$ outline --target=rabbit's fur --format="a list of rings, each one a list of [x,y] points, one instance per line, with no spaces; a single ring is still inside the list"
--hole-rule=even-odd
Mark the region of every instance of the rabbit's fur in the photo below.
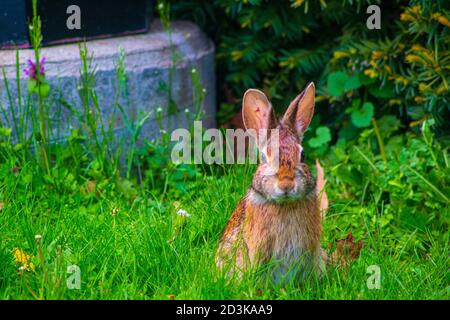
[[[253,179],[252,184],[246,195],[239,203],[231,216],[220,240],[216,258],[218,268],[228,268],[233,272],[242,272],[253,266],[259,266],[268,262],[273,263],[271,278],[278,283],[294,279],[299,281],[312,272],[319,274],[324,270],[324,258],[320,243],[322,229],[320,207],[315,186],[316,184],[302,158],[303,149],[300,144],[314,112],[314,104],[315,88],[312,82],[293,100],[281,120],[277,122],[272,106],[262,91],[250,89],[244,94],[242,112],[246,130],[253,129],[261,155],[261,160]],[[263,141],[261,133],[265,130],[269,130],[267,141]],[[278,140],[272,133],[271,129],[278,129]],[[275,158],[278,150],[278,163]]]

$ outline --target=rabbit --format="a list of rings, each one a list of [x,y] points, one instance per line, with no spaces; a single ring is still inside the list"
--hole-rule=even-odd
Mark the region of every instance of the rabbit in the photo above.
[[[219,269],[224,269],[228,266],[229,273],[242,273],[254,266],[260,266],[269,262],[273,262],[270,279],[276,283],[283,283],[294,280],[302,282],[307,275],[314,273],[320,276],[324,271],[327,257],[321,246],[322,220],[320,200],[316,188],[316,183],[304,161],[303,148],[301,144],[304,133],[308,127],[314,113],[315,85],[311,82],[290,104],[281,120],[277,120],[271,104],[263,92],[251,88],[244,93],[242,105],[242,116],[246,130],[253,129],[260,154],[260,160],[250,188],[245,196],[238,204],[231,216],[219,241],[216,257],[216,263]],[[260,133],[269,130],[268,139],[264,142]],[[278,129],[278,142],[271,133],[272,129]],[[278,160],[274,158],[278,148]],[[272,164],[278,161],[278,167]]]

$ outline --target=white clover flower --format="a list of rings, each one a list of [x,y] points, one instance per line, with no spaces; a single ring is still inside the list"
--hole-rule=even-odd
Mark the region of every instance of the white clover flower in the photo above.
[[[206,88],[203,88],[202,91],[204,93],[206,93]]]
[[[156,113],[162,113],[163,109],[160,107],[158,107],[156,111],[158,112]]]
[[[38,241],[40,241],[42,239],[42,235],[38,234],[35,235],[35,240]]]
[[[161,128],[160,133],[165,134],[167,133],[167,131],[163,129],[162,130]]]
[[[113,207],[111,211],[111,214],[114,216],[118,215],[120,211],[120,208],[116,207]]]
[[[187,211],[183,209],[178,209],[176,213],[181,216],[185,217],[189,217],[191,216]]]
[[[185,113],[189,113],[190,111],[187,107],[184,111]]]
[[[192,74],[195,74],[196,73],[196,69],[194,67],[191,71]]]

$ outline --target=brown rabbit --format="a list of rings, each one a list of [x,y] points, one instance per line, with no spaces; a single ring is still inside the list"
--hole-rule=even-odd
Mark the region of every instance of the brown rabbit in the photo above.
[[[260,90],[250,89],[244,94],[242,112],[244,124],[247,130],[252,129],[256,132],[256,140],[261,156],[261,160],[253,179],[252,184],[246,195],[239,203],[231,216],[220,240],[215,261],[220,269],[229,266],[231,272],[248,270],[249,267],[261,265],[268,262],[274,262],[271,278],[276,284],[294,279],[299,281],[312,272],[319,274],[324,270],[326,255],[321,249],[320,240],[322,231],[320,205],[316,190],[316,184],[303,160],[303,149],[300,143],[314,113],[315,85],[311,83],[292,101],[281,120],[277,121],[271,104],[265,95]],[[265,130],[269,130],[268,139],[264,143],[261,134]],[[278,140],[272,133],[277,128]]]

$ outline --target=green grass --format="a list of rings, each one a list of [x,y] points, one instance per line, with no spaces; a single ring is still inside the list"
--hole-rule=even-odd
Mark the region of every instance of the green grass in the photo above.
[[[375,94],[364,85],[364,101],[374,104],[376,115],[368,114],[362,123],[352,116],[353,126],[341,117],[331,117],[330,131],[319,115],[305,137],[305,145],[309,165],[319,157],[325,168],[330,206],[324,225],[322,246],[331,251],[337,239],[343,239],[351,231],[356,239],[364,242],[361,254],[346,270],[329,267],[322,279],[309,279],[300,286],[292,283],[282,288],[273,285],[256,273],[248,273],[241,279],[226,277],[216,269],[214,258],[220,235],[231,213],[248,188],[255,168],[247,165],[229,167],[176,165],[170,161],[171,147],[169,133],[161,134],[161,139],[140,149],[137,145],[140,129],[151,113],[131,117],[128,96],[125,51],[120,50],[116,70],[117,94],[111,118],[104,121],[95,88],[95,65],[85,45],[79,47],[82,66],[78,86],[82,109],[70,115],[73,129],[63,145],[45,143],[63,138],[48,128],[55,128],[51,95],[56,88],[49,88],[45,75],[39,72],[41,36],[37,2],[33,0],[34,15],[30,32],[37,68],[36,78],[27,80],[28,95],[13,96],[4,78],[9,103],[0,106],[0,299],[169,299],[172,295],[176,299],[448,299],[450,279],[449,266],[450,173],[448,140],[434,137],[436,126],[431,120],[422,120],[420,129],[405,129],[394,111],[383,109],[388,97]],[[205,93],[197,73],[192,72],[194,119],[200,118]],[[381,272],[381,288],[369,290],[367,267],[377,265]],[[67,268],[73,265],[80,267],[81,289],[69,289]],[[112,132],[116,119],[120,117],[132,139],[116,141]],[[338,98],[334,109],[341,114],[353,114],[356,110],[347,100]],[[158,6],[165,29],[170,35],[169,6]],[[172,104],[172,73],[167,82],[168,105]],[[20,84],[19,50],[16,59],[17,76],[16,85]],[[191,215],[187,218],[176,214],[177,209],[184,209]],[[431,87],[421,94],[438,97]],[[156,113],[156,120],[162,130],[162,114]],[[281,81],[275,85],[278,90],[287,90]],[[173,68],[177,62],[176,51],[172,51]],[[354,103],[361,92],[354,91],[352,97]],[[74,112],[74,106],[63,105]]]
[[[311,129],[305,138],[309,165],[317,156],[325,167],[330,208],[324,221],[323,248],[331,247],[350,232],[364,243],[360,257],[347,269],[329,268],[321,279],[310,279],[302,285],[290,284],[282,288],[274,286],[258,274],[248,273],[241,279],[227,278],[216,269],[214,259],[219,238],[229,217],[249,186],[255,167],[246,165],[223,168],[172,164],[170,157],[171,146],[167,132],[155,143],[149,143],[141,150],[137,146],[140,129],[149,114],[132,122],[125,107],[120,104],[122,98],[127,99],[125,63],[125,52],[120,51],[117,72],[117,98],[112,119],[120,115],[133,139],[130,145],[123,141],[115,141],[111,130],[106,129],[95,94],[95,69],[85,46],[79,46],[82,66],[79,95],[84,109],[73,116],[79,120],[64,145],[45,145],[51,138],[50,102],[39,88],[47,86],[44,74],[38,77],[36,92],[28,92],[27,100],[9,96],[8,109],[1,105],[0,140],[0,299],[168,299],[172,295],[177,299],[449,299],[449,264],[450,174],[448,140],[435,140],[431,121],[424,121],[420,130],[405,132],[399,119],[392,114],[372,119],[372,125],[337,133],[338,140],[332,146],[329,138],[314,144],[308,143],[315,131]],[[199,117],[204,95],[199,78],[193,72],[195,118]],[[67,267],[76,264],[81,270],[81,289],[69,289]],[[381,272],[381,289],[369,290],[367,267],[377,265]],[[40,30],[35,13],[32,37],[36,60],[39,61]],[[177,208],[186,210],[191,215],[186,218],[176,214]],[[125,159],[127,168],[119,169]],[[20,73],[17,54],[18,84]],[[168,19],[165,25],[170,33]],[[35,235],[43,236],[38,242]]]
[[[133,201],[126,200],[117,190],[106,187],[102,193],[85,194],[77,187],[70,190],[51,190],[55,187],[23,183],[24,177],[32,172],[32,166],[23,168],[15,175],[3,165],[1,172],[0,195],[5,207],[0,211],[0,299],[167,299],[173,294],[176,299],[449,299],[448,244],[433,242],[431,234],[430,245],[426,252],[412,248],[406,242],[396,247],[391,240],[385,242],[379,230],[363,223],[352,226],[352,232],[366,234],[361,238],[365,243],[360,257],[346,270],[330,269],[322,280],[312,279],[300,287],[290,285],[284,288],[272,287],[263,280],[249,274],[241,280],[227,279],[215,269],[214,256],[219,237],[229,216],[250,182],[253,170],[252,166],[235,166],[222,176],[201,175],[193,182],[194,190],[178,199],[180,207],[192,214],[186,220],[176,218],[173,200],[162,201],[143,189]],[[341,202],[333,203],[325,223],[323,246],[331,243],[336,226],[351,207],[357,207],[362,215],[374,215],[355,201]],[[81,268],[81,290],[69,290],[66,285],[66,267],[72,263]],[[20,265],[13,259],[14,248],[20,248],[30,255],[35,265],[35,271],[17,271]],[[381,270],[381,290],[368,290],[366,283],[369,276],[366,272],[368,265],[378,265]],[[36,234],[41,234],[42,265],[35,239]],[[113,208],[119,208],[120,212],[113,216]]]

